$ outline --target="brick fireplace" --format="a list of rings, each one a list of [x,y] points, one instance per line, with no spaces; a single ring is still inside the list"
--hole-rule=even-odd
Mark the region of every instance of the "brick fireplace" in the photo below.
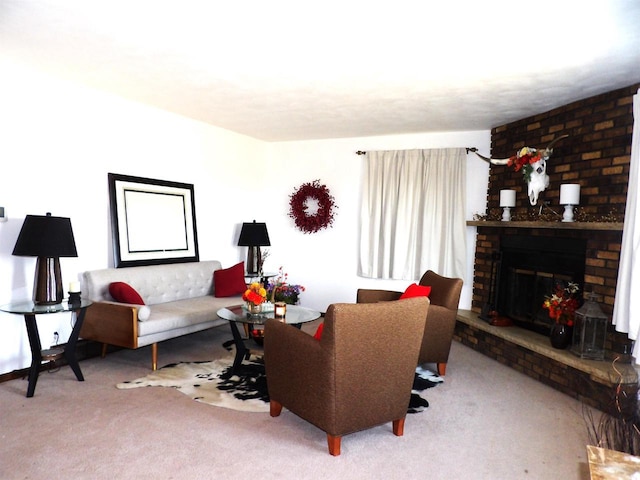
[[[566,134],[570,136],[554,145],[554,153],[546,166],[551,182],[546,191],[542,192],[536,206],[530,206],[522,173],[505,166],[491,166],[487,197],[487,210],[469,225],[477,229],[472,306],[471,312],[461,312],[456,330],[456,338],[461,342],[604,411],[611,410],[613,395],[618,380],[614,374],[607,375],[606,370],[615,357],[617,364],[627,364],[624,389],[635,402],[638,381],[630,364],[630,340],[611,326],[606,344],[608,361],[603,362],[581,361],[548,353],[541,333],[540,348],[529,349],[507,338],[518,332],[518,327],[488,327],[475,322],[491,299],[494,274],[493,264],[502,244],[517,245],[524,239],[533,239],[533,243],[570,245],[574,243],[584,246],[584,266],[576,275],[581,276],[583,292],[598,294],[603,311],[611,318],[614,303],[622,235],[622,225],[626,201],[633,122],[632,98],[640,85],[632,86],[586,99],[528,118],[492,129],[491,156],[495,158],[508,158],[525,145],[543,150],[554,138]],[[581,184],[580,207],[576,210],[576,223],[560,223],[559,189],[562,183],[577,183]],[[499,193],[503,189],[516,190],[516,207],[512,209],[512,222],[500,222]],[[535,343],[539,340],[526,334],[528,339]],[[593,374],[597,370],[604,370],[604,374]]]
[[[584,275],[586,252],[586,239],[560,236],[508,235],[500,234],[499,252],[493,256],[496,260],[493,302],[486,310],[490,312],[495,311],[508,318],[516,325],[547,335],[553,323],[543,305],[546,296],[553,291],[556,285],[568,285],[572,283],[581,287],[584,283]],[[487,312],[483,318],[491,319]]]

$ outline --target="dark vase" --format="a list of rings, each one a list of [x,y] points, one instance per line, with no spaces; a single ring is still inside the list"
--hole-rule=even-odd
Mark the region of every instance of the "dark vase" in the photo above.
[[[550,341],[553,348],[560,349],[565,349],[571,344],[572,338],[572,327],[565,324],[558,323],[554,323],[550,331]]]

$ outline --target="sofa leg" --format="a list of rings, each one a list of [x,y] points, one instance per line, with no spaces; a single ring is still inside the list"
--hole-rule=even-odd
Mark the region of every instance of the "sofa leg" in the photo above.
[[[102,345],[101,354],[101,358],[105,358],[106,356],[108,345],[107,343],[103,343]]]
[[[341,452],[341,436],[335,436],[328,434],[327,435],[327,440],[328,444],[329,452],[332,456],[339,456]]]
[[[403,436],[404,431],[405,417],[393,421],[393,433],[397,436]]]
[[[270,400],[270,416],[272,417],[276,417],[280,415],[282,410],[282,404],[274,400]]]
[[[438,375],[443,376],[445,376],[446,366],[447,365],[446,362],[444,363],[438,363],[437,366],[437,371]]]
[[[152,370],[155,371],[157,370],[158,358],[158,344],[154,342],[151,346],[152,362]]]

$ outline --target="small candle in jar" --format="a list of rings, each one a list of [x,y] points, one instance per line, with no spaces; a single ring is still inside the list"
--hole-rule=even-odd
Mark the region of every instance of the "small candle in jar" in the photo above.
[[[284,318],[286,315],[286,303],[282,302],[276,302],[274,306],[274,316],[277,318]]]

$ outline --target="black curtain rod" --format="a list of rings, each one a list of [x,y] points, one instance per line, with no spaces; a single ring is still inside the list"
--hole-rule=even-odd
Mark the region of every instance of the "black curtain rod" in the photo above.
[[[467,154],[470,152],[477,152],[477,148],[475,147],[464,147],[466,148],[466,152]],[[359,150],[355,152],[357,156],[358,155],[364,155],[368,152]]]

